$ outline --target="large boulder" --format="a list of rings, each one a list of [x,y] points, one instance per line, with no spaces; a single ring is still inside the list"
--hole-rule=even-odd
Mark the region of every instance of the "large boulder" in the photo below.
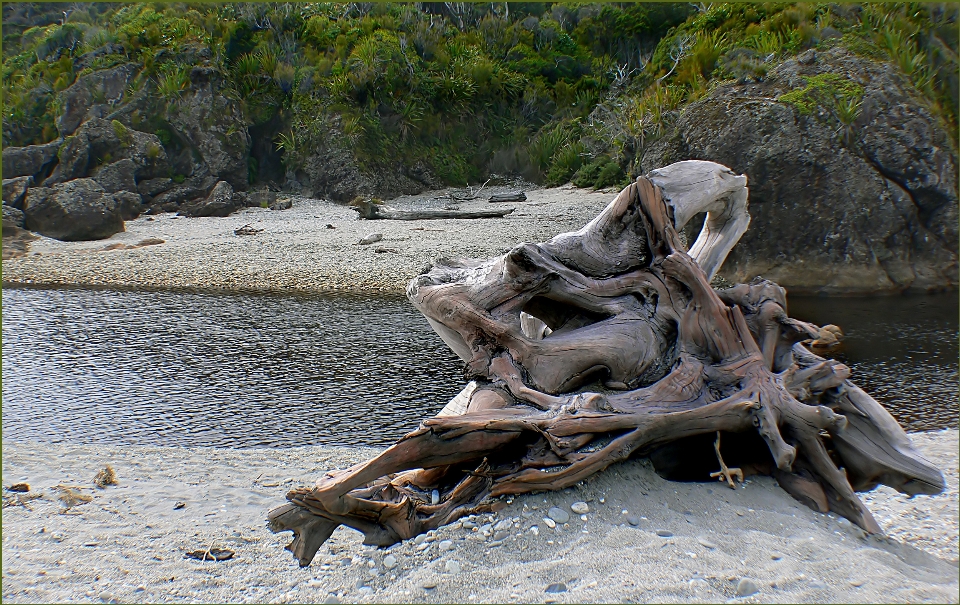
[[[150,214],[154,214],[162,212],[176,212],[184,204],[204,197],[205,192],[191,185],[182,184],[175,186],[168,190],[157,195],[150,200]]]
[[[751,226],[729,256],[719,274],[732,281],[745,282],[759,274],[795,291],[832,293],[954,289],[958,281],[957,247],[958,231],[957,157],[942,127],[910,83],[891,65],[869,61],[838,47],[822,53],[809,52],[774,68],[762,82],[722,85],[681,112],[674,131],[648,148],[641,159],[645,171],[686,159],[717,161],[749,177]],[[812,77],[836,73],[835,83],[855,85],[862,88],[862,105],[856,120],[845,128],[834,118],[833,108],[807,104],[805,111],[782,96],[809,89]]]
[[[125,158],[113,163],[101,166],[93,171],[92,178],[109,193],[123,191],[127,192],[138,193],[138,187],[135,179],[137,166],[132,160]]]
[[[32,176],[35,180],[45,178],[57,161],[57,154],[62,142],[61,138],[46,144],[21,147],[5,147],[2,151],[2,173],[4,179],[26,176]]]
[[[191,217],[224,217],[244,206],[243,200],[236,196],[231,185],[225,181],[219,181],[208,196],[204,199],[185,204],[180,207],[179,215]]]
[[[3,205],[10,206],[21,210],[23,200],[29,187],[33,185],[33,177],[29,176],[23,176],[10,179],[2,179],[2,197]]]
[[[23,210],[26,228],[46,236],[66,241],[103,239],[124,230],[122,200],[115,194],[108,193],[92,179],[83,178],[64,183],[58,183],[51,187],[36,187],[29,190],[25,199]]]
[[[159,177],[157,178],[144,180],[137,184],[137,191],[143,196],[147,198],[152,198],[160,194],[169,190],[174,187],[174,183],[172,179],[168,177]]]
[[[250,140],[242,113],[237,103],[221,94],[226,82],[218,70],[208,67],[195,67],[190,71],[190,88],[183,93],[180,103],[168,105],[167,118],[179,138],[195,150],[203,163],[191,172],[197,175],[207,174],[229,182],[235,190],[245,190],[248,183],[248,167],[247,162]]]
[[[2,205],[2,224],[4,236],[16,233],[18,229],[23,229],[25,220],[24,213],[20,210],[11,206]]]
[[[117,202],[121,217],[124,221],[136,219],[145,209],[142,198],[139,194],[121,190],[111,194]]]
[[[139,66],[133,62],[108,69],[93,72],[82,76],[72,85],[59,94],[62,111],[56,122],[57,127],[63,137],[73,134],[84,121],[90,109],[95,105],[106,104],[112,106],[120,102],[129,83],[139,70]]]
[[[66,139],[59,153],[61,161],[49,178],[44,181],[44,186],[89,176],[99,165],[113,163],[121,159],[130,159],[135,166],[134,175],[136,181],[165,176],[169,170],[166,153],[159,139],[156,135],[130,129],[118,121],[95,118],[86,122],[71,136]]]

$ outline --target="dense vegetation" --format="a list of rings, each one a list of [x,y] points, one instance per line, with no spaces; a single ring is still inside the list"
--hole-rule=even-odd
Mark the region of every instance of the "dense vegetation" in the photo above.
[[[422,162],[447,184],[476,181],[490,172],[520,173],[540,181],[596,186],[616,185],[632,175],[640,149],[664,133],[683,105],[700,98],[719,82],[745,78],[760,79],[778,62],[805,49],[839,44],[870,58],[893,62],[913,83],[955,138],[957,127],[957,5],[947,4],[711,4],[381,3],[121,4],[93,3],[6,3],[3,7],[3,144],[16,146],[50,141],[59,136],[54,121],[62,107],[58,95],[86,73],[133,61],[144,68],[118,103],[136,99],[150,109],[136,114],[134,128],[156,133],[165,144],[172,136],[162,117],[190,88],[190,68],[202,64],[222,72],[223,94],[239,105],[253,139],[266,137],[288,171],[297,169],[320,139],[336,132],[368,172],[399,158],[409,164]],[[266,169],[263,153],[251,154],[250,179],[280,178]],[[840,120],[857,113],[857,95],[847,94]],[[844,83],[825,81],[824,86],[850,91]]]

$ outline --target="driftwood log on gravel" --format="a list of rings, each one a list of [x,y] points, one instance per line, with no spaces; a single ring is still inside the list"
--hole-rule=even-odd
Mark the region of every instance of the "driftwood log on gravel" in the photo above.
[[[543,244],[522,244],[495,260],[444,261],[411,282],[407,296],[463,361],[471,384],[449,407],[373,459],[345,470],[328,472],[312,487],[297,488],[287,494],[288,503],[270,512],[271,529],[295,533],[289,548],[304,567],[340,523],[363,532],[366,544],[389,546],[470,514],[498,509],[500,496],[569,487],[612,464],[635,455],[650,456],[659,473],[670,478],[733,481],[751,473],[772,473],[787,492],[818,511],[834,511],[874,534],[882,530],[855,493],[883,483],[908,494],[939,493],[945,487],[941,473],[915,450],[906,434],[885,409],[850,381],[848,367],[813,354],[801,343],[818,335],[818,327],[787,317],[785,290],[764,279],[716,291],[709,280],[748,225],[746,178],[710,162],[683,162],[656,171],[628,186],[598,217],[576,233],[562,234]],[[676,232],[696,214],[708,212],[701,235],[688,252]]]
[[[489,197],[488,202],[491,203],[510,203],[525,202],[527,198],[524,192],[518,191],[514,192],[493,195]]]
[[[360,218],[371,220],[381,219],[398,220],[460,219],[500,218],[513,212],[513,208],[490,210],[469,211],[453,210],[434,210],[430,209],[409,211],[396,209],[374,203],[370,200],[354,201],[351,207],[358,212]]]

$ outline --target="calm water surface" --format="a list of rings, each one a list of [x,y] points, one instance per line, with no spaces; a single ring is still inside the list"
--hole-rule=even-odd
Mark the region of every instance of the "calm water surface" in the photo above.
[[[385,445],[417,427],[421,418],[437,413],[462,387],[461,363],[405,299],[334,298],[69,289],[2,289],[3,435],[49,442],[61,441],[232,447],[285,446],[322,444]]]
[[[787,308],[790,316],[820,325],[831,323],[841,326],[846,336],[838,348],[824,356],[839,360],[851,367],[853,381],[887,408],[908,431],[918,431],[957,427],[960,392],[958,385],[958,321],[960,314],[960,297],[955,293],[927,296],[905,296],[858,298],[790,298]]]
[[[2,437],[54,442],[234,447],[280,447],[321,444],[386,446],[416,426],[422,418],[434,414],[463,387],[460,362],[405,299],[59,289],[4,288],[2,294]],[[889,409],[909,431],[957,427],[958,372],[957,365],[958,298],[954,296],[857,299],[790,299],[790,315],[810,322],[839,324],[849,336],[833,356],[852,366],[855,380]]]

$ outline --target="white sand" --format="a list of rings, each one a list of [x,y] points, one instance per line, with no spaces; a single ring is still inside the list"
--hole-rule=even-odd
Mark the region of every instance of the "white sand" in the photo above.
[[[864,496],[890,539],[867,538],[843,519],[817,514],[795,502],[769,478],[753,478],[735,492],[721,485],[670,483],[659,478],[646,461],[618,464],[577,489],[519,497],[497,515],[476,521],[515,519],[501,541],[455,525],[439,529],[423,550],[408,542],[386,552],[362,547],[359,533],[339,528],[308,569],[300,569],[285,549],[291,534],[273,535],[265,527],[266,510],[281,503],[291,485],[312,483],[322,472],[370,457],[375,451],[343,448],[232,450],[3,443],[3,485],[25,481],[44,497],[2,511],[3,602],[321,602],[333,595],[344,602],[713,602],[734,599],[740,578],[752,578],[761,591],[744,602],[958,602],[958,430],[913,435],[920,449],[945,472],[950,490],[939,496],[907,499],[884,487]],[[437,256],[498,256],[520,241],[540,241],[586,224],[614,195],[564,188],[528,192],[529,201],[504,220],[358,221],[348,208],[316,200],[296,200],[293,210],[278,212],[250,208],[228,218],[186,219],[165,215],[128,222],[126,232],[100,242],[64,243],[44,238],[32,244],[33,255],[3,262],[3,278],[7,282],[255,290],[402,292],[409,279]],[[586,522],[572,514],[569,524],[551,530],[542,519],[548,506],[568,507],[576,499],[590,502]],[[64,511],[53,487],[62,484],[78,486],[94,500]],[[225,547],[237,552],[231,561],[203,563],[184,558],[185,550]],[[93,489],[93,475],[107,463],[117,469],[119,486]],[[133,249],[104,251],[113,243],[134,244],[155,237],[166,243]],[[384,234],[382,242],[361,248],[355,242],[372,231]],[[233,230],[247,224],[265,231],[255,236],[236,236]],[[461,209],[489,208],[485,200],[460,204]],[[551,583],[564,583],[566,592],[545,593]],[[387,553],[399,562],[391,571],[383,568]],[[439,553],[439,541],[452,540],[453,550]],[[460,573],[447,573],[448,560],[459,564]],[[637,528],[625,520],[640,516]]]
[[[375,451],[343,448],[224,450],[188,448],[73,446],[3,442],[3,484],[26,481],[45,497],[3,510],[3,602],[321,602],[335,594],[343,602],[712,602],[734,599],[745,602],[958,602],[958,430],[912,435],[919,448],[944,471],[950,488],[943,495],[906,498],[885,487],[864,496],[890,538],[867,538],[843,519],[815,513],[794,501],[768,477],[753,478],[735,492],[720,484],[690,484],[662,481],[645,460],[619,464],[575,489],[519,497],[498,514],[477,521],[515,519],[500,543],[455,524],[439,529],[421,552],[411,540],[386,551],[362,547],[360,533],[340,527],[309,567],[301,570],[285,549],[291,534],[272,535],[265,527],[266,510],[282,502],[290,485],[312,482],[325,470],[359,461]],[[548,506],[568,507],[579,499],[591,506],[585,522],[572,513],[570,523],[551,529],[542,521]],[[77,485],[94,500],[64,511],[52,487],[59,484]],[[213,547],[230,548],[237,553],[231,561],[202,563],[184,557],[185,551]],[[94,474],[108,462],[117,471],[119,485],[100,490],[91,486]],[[754,580],[761,592],[738,600],[735,587],[743,576]],[[548,584],[565,583],[567,592],[545,593]],[[399,564],[384,571],[383,558],[391,553]],[[440,540],[452,540],[453,550],[439,553]],[[457,561],[462,571],[448,574],[446,561]],[[637,528],[626,523],[629,514],[641,517]],[[670,531],[673,537],[658,537],[656,530]]]

